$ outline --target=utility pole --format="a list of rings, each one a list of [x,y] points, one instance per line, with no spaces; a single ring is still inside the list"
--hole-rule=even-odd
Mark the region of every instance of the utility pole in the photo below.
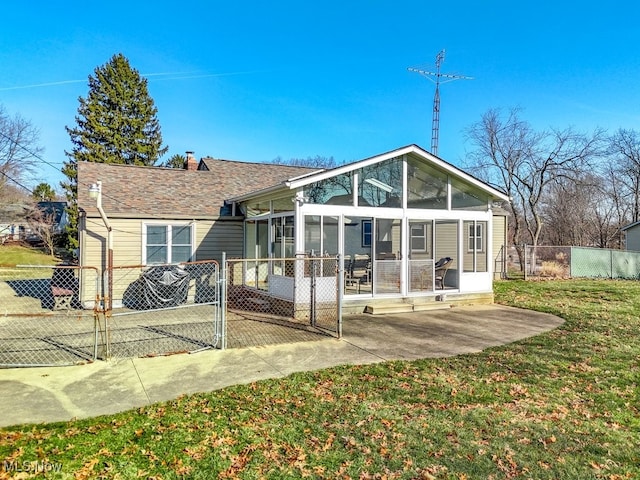
[[[431,146],[431,153],[437,156],[438,152],[439,133],[440,113],[440,100],[439,87],[441,83],[445,83],[459,79],[473,79],[472,77],[450,74],[441,73],[440,69],[445,57],[445,51],[443,48],[436,56],[436,60],[435,64],[436,68],[435,72],[428,71],[411,67],[408,68],[409,71],[421,74],[436,84],[433,106],[432,133]]]

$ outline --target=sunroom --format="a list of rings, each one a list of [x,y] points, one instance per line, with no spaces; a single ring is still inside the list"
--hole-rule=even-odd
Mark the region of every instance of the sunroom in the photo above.
[[[409,302],[462,298],[480,294],[492,299],[493,261],[493,205],[508,200],[506,195],[415,145],[411,145],[391,152],[329,170],[319,170],[258,192],[232,199],[233,205],[245,215],[244,243],[246,259],[281,259],[265,263],[253,273],[255,286],[268,285],[270,293],[288,298],[295,297],[296,286],[305,281],[305,274],[290,259],[309,257],[338,258],[341,275],[337,278],[335,269],[323,268],[324,281],[333,282],[340,288],[345,304],[362,304],[377,299]]]

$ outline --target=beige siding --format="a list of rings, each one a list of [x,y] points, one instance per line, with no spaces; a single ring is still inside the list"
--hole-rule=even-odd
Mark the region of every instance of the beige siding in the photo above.
[[[125,290],[140,276],[142,269],[134,266],[141,266],[143,247],[142,233],[144,223],[184,223],[180,222],[134,219],[117,219],[108,219],[112,227],[114,272],[113,279],[113,295],[115,303],[122,298]],[[243,223],[239,221],[197,221],[195,227],[195,260],[214,260],[221,261],[222,252],[226,252],[228,258],[241,257],[243,246]],[[107,231],[101,218],[81,219],[81,226],[86,225],[90,232],[82,231],[81,240],[81,266],[96,267],[100,273],[107,267]],[[89,304],[95,300],[95,280],[87,275],[82,282],[82,299],[84,304]]]
[[[451,257],[453,261],[447,274],[446,283],[448,286],[457,287],[458,270],[460,264],[460,260],[457,256],[458,242],[458,221],[436,221],[435,228],[435,254],[434,259],[436,261],[443,257]]]
[[[139,265],[142,261],[142,247],[141,243],[142,227],[142,221],[138,219],[134,220],[126,219],[108,219],[112,227],[113,245],[113,262],[114,266],[123,265]],[[101,219],[88,218],[86,222],[89,231],[86,235],[82,254],[83,265],[101,268],[107,264],[107,231]]]
[[[221,260],[222,252],[226,252],[228,258],[241,257],[243,252],[243,223],[239,221],[197,221],[195,225],[195,260]],[[138,219],[110,219],[113,233],[113,250],[114,266],[129,265],[138,265],[142,263],[142,253],[143,249],[142,240],[143,224],[148,223],[182,223],[169,221],[162,222]],[[85,237],[81,255],[83,265],[102,267],[106,265],[106,239],[107,233],[101,219],[87,219],[87,226],[91,231]]]
[[[222,253],[226,252],[227,258],[243,258],[243,222],[239,221],[219,221],[198,222],[196,226],[196,260],[216,260],[220,262],[222,257]]]
[[[501,278],[503,273],[506,273],[506,264],[504,261],[504,252],[506,248],[506,240],[507,218],[506,216],[493,216],[492,245],[492,249],[493,261],[491,267],[494,272],[494,278]]]

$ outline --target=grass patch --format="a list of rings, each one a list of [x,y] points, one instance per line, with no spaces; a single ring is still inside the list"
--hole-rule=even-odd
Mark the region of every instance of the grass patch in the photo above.
[[[497,302],[557,314],[566,320],[561,327],[546,334],[481,352],[452,358],[338,367],[189,396],[119,414],[72,422],[21,426],[0,430],[0,455],[6,467],[36,461],[62,465],[60,473],[49,472],[48,478],[70,478],[400,478],[493,479],[512,478],[559,479],[628,479],[640,477],[640,370],[640,284],[634,281],[575,281],[499,282],[495,285]]]
[[[35,248],[16,245],[0,245],[0,266],[3,267],[21,265],[54,265],[60,262],[60,259],[46,254]]]

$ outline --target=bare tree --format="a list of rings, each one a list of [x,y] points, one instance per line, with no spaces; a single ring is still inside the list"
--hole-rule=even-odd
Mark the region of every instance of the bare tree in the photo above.
[[[505,117],[499,109],[491,109],[483,115],[481,120],[467,129],[467,136],[477,148],[470,153],[471,168],[477,175],[503,189],[510,197],[510,209],[512,214],[513,238],[511,239],[518,248],[523,242],[538,246],[543,226],[542,210],[544,195],[549,186],[563,179],[572,179],[587,166],[589,162],[598,153],[603,134],[599,129],[590,135],[576,133],[570,128],[563,130],[552,129],[539,132],[533,130],[531,126],[520,118],[520,109],[516,108],[510,110]],[[522,261],[522,253],[519,249],[518,253]]]
[[[42,148],[37,145],[39,134],[38,130],[29,122],[17,115],[11,117],[0,104],[0,196],[1,198],[8,184],[21,185],[27,175],[33,172],[37,158],[42,152]]]
[[[337,164],[334,157],[325,157],[318,155],[314,157],[300,158],[292,158],[288,160],[284,160],[280,157],[277,157],[271,161],[272,164],[305,167],[324,169],[336,168]]]
[[[545,196],[543,204],[543,215],[545,226],[543,237],[545,243],[553,245],[568,245],[585,246],[601,248],[618,248],[620,238],[619,233],[624,220],[624,215],[620,215],[619,205],[615,200],[612,184],[603,176],[594,172],[589,172],[572,179],[562,179],[550,186]]]
[[[640,220],[640,133],[633,130],[619,129],[616,133],[609,138],[609,147],[608,152],[610,156],[611,167],[611,171],[621,183],[622,194],[626,197],[631,210],[631,216],[630,221],[633,222]]]
[[[37,206],[33,206],[28,216],[28,226],[31,230],[32,234],[36,236],[50,255],[54,257],[55,251],[56,237],[54,229],[55,223],[55,213],[53,212],[48,213]]]

